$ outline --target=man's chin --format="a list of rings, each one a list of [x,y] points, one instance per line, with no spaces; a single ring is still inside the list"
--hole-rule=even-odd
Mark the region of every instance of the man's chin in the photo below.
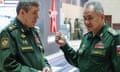
[[[31,28],[34,28],[35,24],[32,24]]]
[[[88,32],[92,32],[92,30],[88,28]]]
[[[34,28],[34,26],[30,26],[29,28]]]
[[[34,28],[34,26],[30,27],[33,28]]]

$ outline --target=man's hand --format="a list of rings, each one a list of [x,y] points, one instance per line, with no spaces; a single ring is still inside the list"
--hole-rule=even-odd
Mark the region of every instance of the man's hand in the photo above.
[[[43,72],[39,70],[38,72]]]
[[[56,32],[55,40],[57,44],[61,45],[59,46],[63,46],[67,43],[66,42],[65,38],[63,34],[59,32]]]
[[[45,69],[44,67],[42,72],[52,72],[52,71],[49,67],[45,67]]]

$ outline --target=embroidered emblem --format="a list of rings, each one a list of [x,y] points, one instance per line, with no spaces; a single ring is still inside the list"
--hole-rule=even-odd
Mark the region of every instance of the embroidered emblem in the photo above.
[[[23,52],[25,50],[33,50],[32,46],[25,46],[27,47],[22,47]]]
[[[82,44],[81,48],[79,50],[79,54],[82,54],[85,49],[85,44]]]
[[[120,45],[115,46],[117,47],[117,51],[120,51]]]
[[[23,28],[20,30],[23,32],[25,32]]]
[[[117,56],[120,56],[120,45],[117,45],[116,48],[117,52]]]
[[[41,45],[38,45],[42,50],[43,46]]]
[[[120,51],[116,53],[118,54],[116,55],[120,56]]]
[[[93,49],[91,52],[91,54],[96,55],[101,55],[105,56],[105,54],[106,50],[104,49]]]
[[[79,49],[79,54],[82,54],[83,53],[83,49]]]
[[[22,34],[21,35],[22,38],[26,38],[26,35]]]
[[[40,43],[38,36],[34,35],[34,38],[36,43]]]
[[[82,48],[85,48],[85,44],[84,45],[83,43]]]
[[[11,30],[14,28],[10,27],[8,28]]]
[[[103,40],[103,33],[101,33],[100,36],[100,40]]]
[[[28,45],[28,41],[27,40],[23,40],[22,43],[24,45]]]
[[[1,47],[4,48],[8,48],[9,46],[9,39],[7,38],[2,38],[1,41]]]
[[[101,42],[96,44],[95,43],[94,48],[104,48],[104,44]]]
[[[93,49],[92,54],[104,55],[105,53],[104,49],[103,51],[98,50],[94,50]]]
[[[101,33],[100,36],[101,38],[103,35],[103,33]]]

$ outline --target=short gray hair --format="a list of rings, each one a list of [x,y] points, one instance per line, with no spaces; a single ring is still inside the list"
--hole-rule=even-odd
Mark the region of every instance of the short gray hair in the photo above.
[[[29,10],[31,6],[35,6],[39,7],[39,2],[36,0],[23,0],[19,1],[19,2],[16,8],[17,15],[18,13],[19,15],[19,11],[22,9],[26,11],[26,12],[29,11]]]
[[[100,13],[104,14],[104,10],[103,7],[99,1],[97,1],[93,0],[95,1],[91,0],[87,2],[86,2],[84,6],[84,9],[86,9],[90,7],[92,5],[94,9],[94,10],[96,13]]]

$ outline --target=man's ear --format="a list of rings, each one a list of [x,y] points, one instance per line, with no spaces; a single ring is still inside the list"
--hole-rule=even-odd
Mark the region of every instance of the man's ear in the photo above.
[[[105,19],[105,15],[103,14],[101,14],[102,19],[104,20]]]
[[[24,15],[25,12],[22,8],[20,11],[20,15]]]
[[[103,14],[101,14],[101,18],[103,21],[104,23],[105,19],[105,15]]]

